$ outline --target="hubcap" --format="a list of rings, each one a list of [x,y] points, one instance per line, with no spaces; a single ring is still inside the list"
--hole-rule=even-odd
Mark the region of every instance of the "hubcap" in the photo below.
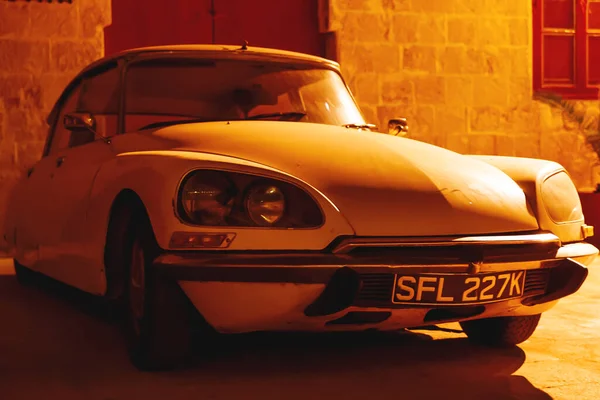
[[[129,301],[132,318],[133,326],[138,336],[140,332],[140,322],[144,314],[145,281],[145,259],[143,250],[140,243],[136,240],[133,245],[130,269],[129,290]]]

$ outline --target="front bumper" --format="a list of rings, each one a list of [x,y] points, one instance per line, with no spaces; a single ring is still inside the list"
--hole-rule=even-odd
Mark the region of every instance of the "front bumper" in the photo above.
[[[158,271],[177,281],[206,320],[220,332],[243,332],[259,330],[282,330],[363,329],[367,328],[390,329],[477,318],[505,315],[527,315],[540,313],[552,307],[556,301],[577,291],[587,277],[587,267],[599,251],[593,246],[585,242],[562,245],[554,235],[540,234],[519,238],[514,236],[508,241],[483,241],[479,238],[463,242],[415,241],[413,246],[393,246],[389,240],[384,242],[370,239],[343,241],[327,251],[278,253],[266,252],[201,252],[169,253],[159,256],[154,263]],[[499,302],[468,305],[421,305],[393,304],[391,300],[396,273],[433,273],[473,275],[484,273],[521,270],[526,271],[522,297]],[[408,243],[404,240],[392,243]]]

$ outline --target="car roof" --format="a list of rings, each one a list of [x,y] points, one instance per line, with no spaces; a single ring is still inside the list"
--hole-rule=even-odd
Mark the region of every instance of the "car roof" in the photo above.
[[[123,60],[160,58],[172,56],[176,57],[187,56],[212,58],[211,57],[237,60],[251,59],[257,61],[265,61],[299,63],[308,64],[340,71],[340,67],[337,62],[324,58],[302,53],[283,50],[250,46],[246,42],[240,45],[196,44],[170,45],[135,48],[124,50],[97,60],[84,67],[65,88],[55,103],[47,118],[47,122],[51,124],[57,112],[59,104],[63,101],[64,97],[69,90],[73,86],[88,73]]]
[[[121,51],[109,56],[102,58],[86,67],[81,73],[94,68],[100,65],[121,59],[128,59],[140,57],[150,58],[154,55],[159,55],[163,56],[171,54],[175,56],[184,54],[188,55],[212,57],[213,56],[220,56],[235,59],[242,59],[252,56],[252,58],[267,61],[280,61],[287,60],[291,62],[301,62],[318,64],[339,70],[339,63],[325,58],[298,52],[268,48],[249,46],[245,43],[241,45],[196,44],[172,45],[157,46],[134,48]]]

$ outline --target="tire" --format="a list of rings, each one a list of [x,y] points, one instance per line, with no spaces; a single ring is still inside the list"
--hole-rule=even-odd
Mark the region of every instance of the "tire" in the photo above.
[[[26,267],[21,264],[15,259],[13,259],[14,268],[16,277],[18,282],[22,285],[29,285],[35,282],[37,276],[36,272]]]
[[[493,347],[513,347],[527,340],[534,332],[537,327],[541,317],[541,313],[536,315],[526,316],[502,317],[474,320],[459,322],[462,328],[469,339],[475,343]]]
[[[159,252],[150,223],[145,211],[132,211],[128,226],[124,252],[126,269],[124,291],[122,300],[124,315],[124,327],[127,346],[131,362],[139,369],[145,371],[168,370],[183,366],[190,358],[192,346],[192,312],[190,302],[177,283],[160,277],[151,264]]]

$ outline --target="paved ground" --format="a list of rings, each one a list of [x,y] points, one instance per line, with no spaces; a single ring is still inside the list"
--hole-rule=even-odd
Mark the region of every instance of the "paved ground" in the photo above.
[[[196,366],[186,371],[156,374],[136,372],[128,363],[117,325],[85,296],[61,293],[51,287],[21,287],[16,283],[10,262],[0,260],[0,399],[120,400],[125,399],[372,399],[596,399],[600,396],[600,261],[596,262],[588,280],[579,293],[563,301],[543,318],[540,326],[532,338],[519,348],[506,352],[468,346],[462,333],[449,331],[423,331],[399,334],[285,335],[252,335],[222,340],[223,353],[218,359],[198,360]],[[450,324],[443,328],[458,330],[458,325]]]

